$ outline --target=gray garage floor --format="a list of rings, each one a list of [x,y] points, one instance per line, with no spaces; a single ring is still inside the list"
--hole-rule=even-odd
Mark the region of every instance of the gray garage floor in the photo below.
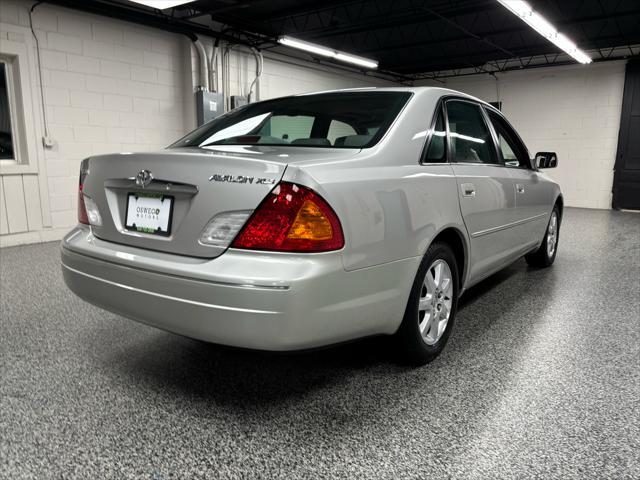
[[[640,218],[639,214],[569,209],[566,213],[558,260],[550,270],[530,270],[522,260],[470,291],[462,304],[456,331],[443,356],[427,367],[412,369],[395,364],[384,340],[370,340],[311,354],[271,355],[225,349],[157,331],[87,305],[65,290],[58,266],[57,243],[1,250],[0,389],[0,478],[135,478],[156,480],[174,478],[430,478],[640,478]]]

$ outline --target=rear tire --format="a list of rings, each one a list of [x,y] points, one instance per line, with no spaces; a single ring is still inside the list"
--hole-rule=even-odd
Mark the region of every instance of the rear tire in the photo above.
[[[545,268],[551,266],[554,262],[556,257],[558,246],[560,226],[560,216],[558,207],[554,205],[543,241],[538,250],[532,253],[525,255],[525,260],[530,266],[538,268]]]
[[[402,359],[416,366],[423,365],[432,361],[441,353],[448,340],[454,326],[457,309],[457,303],[459,291],[459,283],[457,261],[451,248],[443,243],[435,243],[430,246],[422,260],[414,281],[401,326],[395,336]]]

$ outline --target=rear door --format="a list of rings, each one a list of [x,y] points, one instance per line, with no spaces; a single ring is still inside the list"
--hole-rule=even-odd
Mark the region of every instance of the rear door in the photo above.
[[[533,169],[529,154],[524,144],[515,131],[503,117],[496,112],[486,109],[487,114],[494,131],[499,153],[501,160],[513,179],[515,195],[515,223],[513,227],[517,234],[519,244],[524,251],[539,243],[546,229],[546,225],[553,201],[553,193],[552,184],[545,180],[540,173]]]
[[[483,112],[479,104],[467,100],[451,99],[445,102],[450,160],[457,180],[461,211],[470,237],[471,249],[471,265],[469,281],[473,283],[488,275],[506,263],[518,248],[518,239],[510,225],[515,219],[515,195],[512,179],[508,170],[502,165]]]

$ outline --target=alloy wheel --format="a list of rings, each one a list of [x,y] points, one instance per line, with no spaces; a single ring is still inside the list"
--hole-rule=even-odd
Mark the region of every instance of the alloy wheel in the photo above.
[[[453,294],[453,279],[450,267],[447,262],[441,259],[437,259],[431,265],[426,272],[421,289],[418,307],[418,314],[419,328],[423,341],[429,345],[433,345],[438,342],[444,333],[451,313]]]
[[[551,215],[547,233],[547,254],[549,258],[553,257],[557,245],[558,231],[558,219],[557,214],[554,210]]]

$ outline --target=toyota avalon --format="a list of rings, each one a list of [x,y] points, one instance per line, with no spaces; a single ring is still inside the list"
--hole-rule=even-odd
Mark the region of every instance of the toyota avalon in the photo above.
[[[125,153],[90,157],[81,162],[78,193],[78,224],[62,241],[62,268],[66,285],[81,298],[104,309],[161,329],[210,342],[263,350],[297,350],[324,346],[372,335],[392,335],[406,358],[417,365],[429,362],[442,351],[454,327],[458,299],[465,290],[523,256],[531,266],[546,267],[555,262],[563,205],[560,187],[541,170],[557,166],[556,153],[543,152],[531,157],[524,143],[502,113],[485,102],[459,92],[438,88],[367,88],[292,96],[246,105],[210,121],[163,150],[150,153]]]

